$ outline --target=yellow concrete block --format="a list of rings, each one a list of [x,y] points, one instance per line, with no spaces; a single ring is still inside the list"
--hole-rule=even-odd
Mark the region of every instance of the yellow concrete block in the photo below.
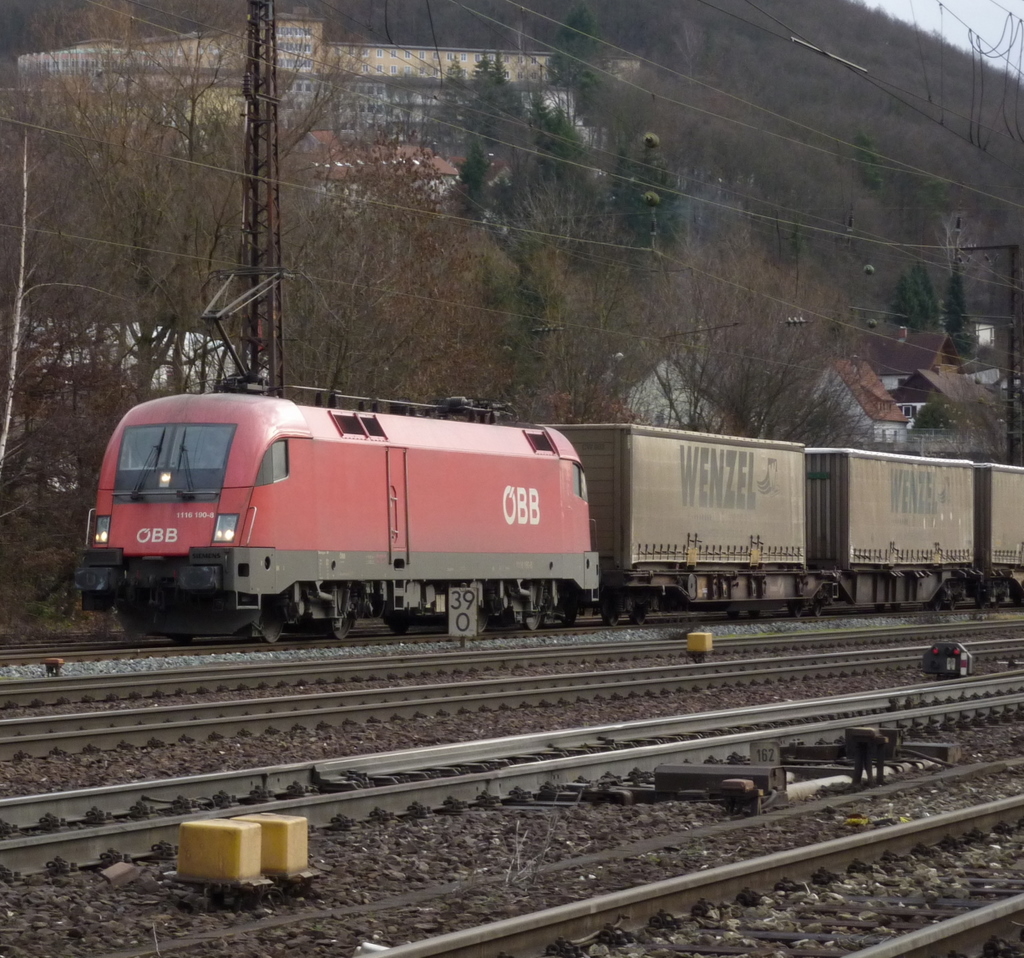
[[[690,632],[687,636],[687,651],[691,652],[704,653],[711,652],[713,647],[713,634],[708,632]]]
[[[178,874],[184,878],[203,881],[246,881],[259,878],[261,874],[261,834],[259,825],[243,821],[221,820],[184,822],[179,826],[178,841]]]
[[[281,815],[270,813],[243,815],[232,820],[241,822],[254,823],[261,827],[262,871],[264,875],[292,875],[308,868],[308,822],[305,817]]]

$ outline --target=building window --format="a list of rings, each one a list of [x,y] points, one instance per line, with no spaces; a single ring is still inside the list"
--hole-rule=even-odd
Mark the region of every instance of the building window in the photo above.
[[[409,50],[405,50],[405,57],[406,59],[410,59],[412,58],[412,54]]]
[[[383,49],[378,48],[376,52],[377,57],[379,58],[383,58],[384,54],[384,53]]]
[[[390,69],[392,75],[397,75],[398,71],[398,67],[396,65],[392,65]]]
[[[411,76],[413,72],[413,70],[411,66],[406,66],[405,65],[404,70],[405,75],[409,75]]]
[[[460,56],[460,60],[465,63],[468,59],[468,54],[466,53],[461,53]]]
[[[365,73],[370,73],[369,66],[370,65],[364,64],[363,63],[362,68],[362,72]]]
[[[450,52],[446,54],[446,58],[449,62],[455,59],[455,54]]]
[[[377,65],[376,68],[376,72],[379,73],[383,73],[383,66],[381,65]]]

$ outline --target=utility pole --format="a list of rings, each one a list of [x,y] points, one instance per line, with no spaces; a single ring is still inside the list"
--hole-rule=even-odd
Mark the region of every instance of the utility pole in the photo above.
[[[245,149],[240,266],[217,274],[225,280],[202,316],[216,325],[236,371],[219,382],[216,390],[282,396],[286,382],[282,337],[281,281],[286,272],[282,267],[280,241],[276,20],[273,0],[248,0],[245,71],[241,88],[245,104]],[[236,313],[243,315],[237,351],[224,327],[223,320]],[[244,292],[221,306],[235,280],[240,280]]]
[[[1006,332],[1006,452],[1006,460],[1009,465],[1019,466],[1024,465],[1024,442],[1021,437],[1024,426],[1024,397],[1021,392],[1024,385],[1024,324],[1022,320],[1022,303],[1020,283],[1020,246],[1015,243],[1001,245],[973,246],[959,247],[965,251],[997,251],[1009,253],[1008,281],[1010,300],[1010,312]]]

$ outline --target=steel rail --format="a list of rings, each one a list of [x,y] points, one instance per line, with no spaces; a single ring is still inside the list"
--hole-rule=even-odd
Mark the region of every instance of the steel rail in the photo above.
[[[296,662],[213,664],[184,669],[163,669],[129,673],[0,681],[0,710],[94,701],[113,702],[212,691],[241,691],[269,682],[294,686],[330,683],[366,683],[441,674],[457,674],[526,666],[533,668],[582,662],[596,665],[666,655],[682,656],[686,654],[677,640],[663,642],[606,646],[594,645],[532,650],[490,650],[466,653],[440,653],[381,658],[369,657],[303,660]],[[892,656],[903,655],[909,664],[915,655],[919,661],[925,646],[876,648],[874,644],[862,648],[789,654],[789,661],[795,665],[817,662],[850,663],[869,655],[876,663],[892,661]],[[748,659],[718,659],[688,664],[694,675],[762,668],[778,662],[770,656]],[[1017,638],[978,639],[969,645],[976,660],[990,659],[1005,654],[1024,654],[1024,636]],[[719,653],[727,655],[749,649],[767,652],[777,643],[762,640],[722,642]],[[790,643],[778,642],[787,651],[793,647]]]
[[[783,877],[799,881],[821,868],[840,870],[855,858],[874,860],[887,851],[905,855],[917,844],[934,844],[947,835],[959,836],[973,829],[990,830],[996,823],[1014,821],[1024,813],[1024,797],[1015,797],[817,844],[801,847],[592,898],[388,949],[388,958],[483,958],[503,952],[528,958],[544,954],[547,946],[559,938],[577,939],[625,918],[625,927],[638,928],[659,912],[685,912],[702,897],[714,901],[729,900],[746,887],[770,887]],[[977,944],[980,927],[993,928],[1017,921],[1024,912],[1024,896],[1017,896],[928,928],[852,954],[846,958],[897,958],[902,955],[920,958],[943,954],[956,942]]]
[[[690,689],[741,685],[762,681],[789,682],[824,674],[856,674],[901,663],[914,665],[920,654],[876,652],[872,656],[837,660],[831,656],[808,663],[714,672],[696,670],[690,665],[645,667],[640,669],[472,680],[465,682],[301,694],[128,709],[113,709],[0,720],[0,760],[47,755],[55,747],[69,753],[88,749],[110,750],[126,744],[140,746],[216,734],[226,738],[244,730],[251,735],[290,721],[294,727],[419,717],[448,714],[454,711],[521,707],[613,697],[641,697]],[[956,681],[869,693],[873,711],[897,695],[961,694],[977,683],[989,688],[1024,688],[1024,671],[978,676]]]
[[[157,842],[174,843],[181,821],[238,815],[238,798],[218,804],[217,794],[247,798],[246,788],[266,789],[251,805],[259,810],[306,816],[313,825],[327,826],[340,815],[359,820],[380,808],[398,815],[415,802],[440,809],[447,801],[476,802],[483,793],[503,798],[516,788],[535,792],[548,783],[569,784],[581,775],[591,782],[610,774],[625,779],[637,768],[648,771],[668,762],[722,761],[752,745],[804,743],[864,722],[867,715],[848,699],[829,701],[760,707],[762,727],[732,730],[751,721],[750,710],[634,722],[388,753],[370,754],[314,763],[244,770],[192,777],[0,800],[0,835],[12,828],[35,831],[0,840],[0,865],[15,871],[37,870],[58,856],[81,863],[95,862],[109,849],[142,856]],[[886,727],[912,727],[940,720],[959,723],[1014,717],[1024,708],[1024,689],[1011,694],[985,694],[971,700],[955,698],[873,715]],[[365,776],[371,786],[338,792],[280,797],[293,782],[300,790],[353,776]],[[197,809],[160,818],[132,818],[128,810],[133,803],[168,805],[180,796]],[[49,817],[51,832],[39,827],[42,817]],[[98,815],[102,824],[86,824]]]

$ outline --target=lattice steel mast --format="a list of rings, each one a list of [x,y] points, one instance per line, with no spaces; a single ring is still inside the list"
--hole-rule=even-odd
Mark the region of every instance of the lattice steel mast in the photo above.
[[[239,391],[281,396],[285,386],[285,370],[281,330],[281,281],[285,272],[281,261],[279,212],[277,46],[274,0],[248,0],[245,72],[242,87],[245,104],[245,150],[240,267],[219,273],[225,280],[202,317],[216,323],[236,371],[217,384],[218,391]],[[239,311],[243,315],[237,351],[224,328],[223,320]],[[245,290],[234,299],[220,306],[237,279]]]

